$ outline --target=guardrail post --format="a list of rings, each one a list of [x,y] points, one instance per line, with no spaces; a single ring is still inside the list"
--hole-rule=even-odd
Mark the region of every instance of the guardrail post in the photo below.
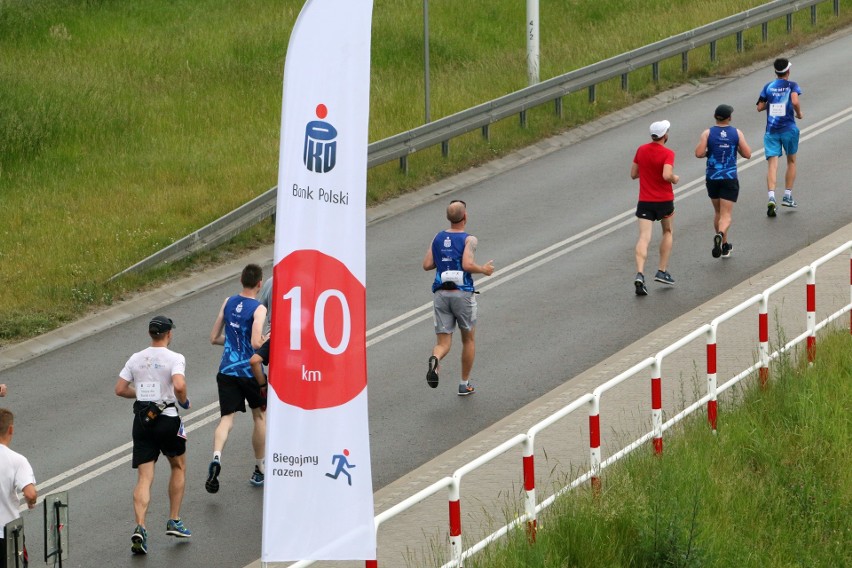
[[[519,114],[521,128],[526,128],[527,126],[527,112],[526,110],[522,110]]]
[[[449,140],[445,140],[441,142],[441,148],[442,156],[447,159],[449,152]]]
[[[839,16],[840,2],[840,0],[834,0],[833,3],[834,16]]]
[[[759,372],[759,376],[761,387],[765,388],[769,379],[769,354],[768,313],[768,295],[764,292],[759,303],[759,334],[759,357],[761,365]]]
[[[791,13],[786,15],[786,30],[789,35],[792,31],[793,25],[793,14]]]
[[[528,537],[530,543],[534,543],[536,539],[537,522],[536,513],[535,478],[534,455],[534,440],[528,435],[524,443],[523,468],[523,474],[525,494],[525,511],[528,519],[527,523]]]
[[[741,31],[736,33],[736,48],[738,53],[742,53],[744,46],[743,36],[743,32]]]
[[[710,53],[710,58],[711,62],[716,62],[717,58],[717,46],[716,41],[711,41],[709,45]]]
[[[815,279],[816,273],[815,269],[812,265],[808,271],[806,278],[806,304],[807,314],[806,318],[808,334],[807,341],[807,354],[809,364],[813,364],[815,358],[816,340],[815,334],[816,322],[816,302]]]
[[[481,132],[483,137],[486,141],[490,141],[490,125],[485,125],[481,127]]]
[[[403,173],[408,174],[408,161],[407,156],[403,156],[399,158],[399,161],[400,169]]]
[[[589,103],[595,103],[596,101],[596,85],[592,85],[588,87],[588,93]]]
[[[765,22],[761,24],[761,32],[762,42],[765,43],[768,41],[768,24],[769,23]]]
[[[562,97],[559,97],[554,100],[555,108],[555,113],[560,120],[563,116],[563,102]]]
[[[817,21],[817,9],[816,5],[812,5],[810,8],[811,25],[816,25]]]
[[[592,475],[590,479],[593,492],[596,496],[600,493],[601,487],[600,472],[601,474],[600,421],[599,411],[600,405],[600,399],[599,394],[593,392],[593,398],[589,404],[589,424],[590,446],[590,463]]]
[[[463,551],[461,534],[462,534],[460,499],[460,480],[453,475],[453,480],[449,488],[449,513],[450,539],[452,558],[458,562],[457,566],[462,567],[461,560]]]
[[[651,387],[652,409],[653,443],[655,454],[661,454],[663,449],[662,430],[662,403],[661,380],[661,362],[659,358],[655,356],[654,361],[651,367]]]
[[[686,74],[688,72],[689,62],[689,55],[687,51],[686,51],[681,54],[681,61],[682,73]]]
[[[628,77],[628,73],[625,73],[621,74],[621,89],[624,91],[628,91],[629,85]]]
[[[652,78],[655,83],[659,82],[660,75],[659,68],[659,62],[656,62],[652,63]]]
[[[707,334],[707,343],[706,347],[707,355],[707,376],[708,394],[710,398],[707,404],[707,411],[708,421],[713,432],[716,433],[717,429],[717,337],[716,339],[717,326],[711,323],[710,329]]]

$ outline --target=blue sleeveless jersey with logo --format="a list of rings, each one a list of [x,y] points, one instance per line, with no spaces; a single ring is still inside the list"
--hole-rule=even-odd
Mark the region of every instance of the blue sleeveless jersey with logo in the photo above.
[[[706,179],[712,180],[737,179],[737,150],[739,139],[739,135],[736,128],[729,126],[722,127],[714,126],[709,129],[707,149]]]
[[[225,340],[223,353],[219,368],[220,373],[232,376],[249,378],[253,376],[249,361],[254,352],[251,343],[251,337],[254,313],[260,304],[257,300],[237,295],[229,298],[224,307],[224,324]]]
[[[766,101],[767,124],[766,131],[774,133],[788,130],[795,126],[795,114],[791,99],[791,93],[803,94],[797,83],[783,79],[777,79],[764,86],[759,99]],[[781,105],[773,110],[773,105]]]
[[[442,231],[435,236],[432,245],[433,260],[436,266],[436,275],[432,287],[433,293],[442,287],[441,273],[449,270],[462,271],[462,259],[466,240],[469,235],[465,232],[456,232]],[[474,292],[474,286],[472,276],[469,272],[464,272],[462,285],[458,285],[457,289]]]

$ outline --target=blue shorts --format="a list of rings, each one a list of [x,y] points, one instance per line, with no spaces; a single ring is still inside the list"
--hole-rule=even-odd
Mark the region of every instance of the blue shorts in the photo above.
[[[799,135],[799,129],[794,126],[790,129],[782,132],[766,132],[764,138],[765,158],[781,157],[783,147],[783,153],[789,156],[795,155],[798,149]]]

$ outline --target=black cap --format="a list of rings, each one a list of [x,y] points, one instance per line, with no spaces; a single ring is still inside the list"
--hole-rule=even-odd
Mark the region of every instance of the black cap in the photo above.
[[[171,319],[165,316],[159,315],[151,319],[149,323],[149,333],[161,334],[169,331],[177,327]]]
[[[732,106],[726,104],[722,104],[717,106],[714,112],[714,117],[719,120],[726,120],[732,117],[733,110],[734,110]]]

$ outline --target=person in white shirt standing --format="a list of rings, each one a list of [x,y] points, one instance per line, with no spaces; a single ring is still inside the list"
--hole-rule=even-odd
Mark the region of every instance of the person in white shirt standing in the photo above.
[[[145,521],[154,475],[154,467],[160,453],[166,456],[171,467],[169,486],[170,516],[166,524],[166,535],[188,539],[192,534],[184,525],[179,515],[185,488],[186,464],[186,434],[175,404],[185,409],[190,408],[185,377],[185,356],[169,349],[175,326],[170,317],[156,316],[148,323],[151,346],[132,355],[121,371],[114,391],[119,397],[135,399],[132,432],[133,444],[132,465],[138,472],[138,479],[133,494],[135,516],[137,525],[131,537],[131,551],[135,554],[147,554],[147,531]]]
[[[16,492],[21,491],[30,510],[35,507],[37,498],[36,482],[32,467],[25,457],[9,448],[14,432],[14,416],[12,412],[6,409],[0,408],[0,538],[0,566],[6,567],[6,544],[4,529],[6,524],[20,517],[18,496]],[[24,547],[24,566],[26,566],[26,551]]]

